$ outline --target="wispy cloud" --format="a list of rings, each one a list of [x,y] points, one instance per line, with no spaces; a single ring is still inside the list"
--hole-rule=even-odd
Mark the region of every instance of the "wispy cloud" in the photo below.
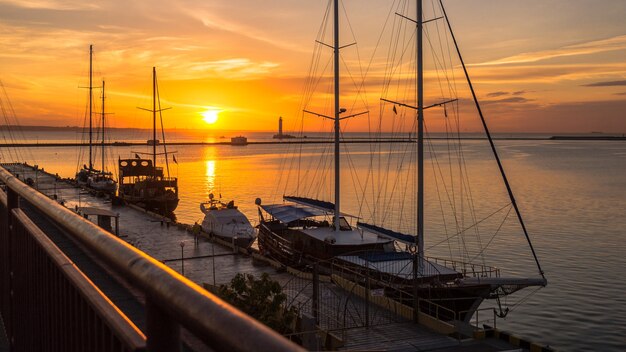
[[[522,97],[510,97],[508,98],[493,100],[485,100],[481,103],[486,104],[500,104],[513,103],[518,104],[530,102],[533,100]]]
[[[200,62],[192,64],[189,68],[193,71],[200,72],[204,72],[208,71],[220,75],[224,75],[230,78],[248,78],[251,76],[255,76],[268,74],[272,69],[278,67],[278,63],[263,61],[265,62],[253,62],[252,60],[245,58],[233,58],[221,60]]]
[[[497,97],[506,95],[510,94],[508,92],[500,91],[496,92],[492,92],[487,94],[486,96],[489,97]]]
[[[72,0],[68,1],[42,0],[0,0],[0,3],[8,4],[14,6],[22,8],[31,9],[65,10],[83,10],[98,9],[99,7],[97,4],[80,1]]]
[[[599,82],[587,84],[586,84],[582,86],[591,87],[603,87],[622,86],[626,86],[626,80],[622,80],[620,81],[615,81]]]
[[[473,64],[473,66],[487,66],[511,64],[516,64],[531,63],[539,61],[561,57],[583,55],[599,53],[610,51],[626,49],[626,35],[622,35],[606,39],[599,40],[573,45],[566,46],[555,49],[532,52],[524,53],[495,60],[481,63]]]
[[[216,30],[224,31],[255,40],[283,49],[304,53],[309,52],[310,48],[311,47],[298,45],[288,41],[282,41],[274,37],[265,34],[263,31],[256,28],[249,27],[237,22],[226,20],[207,11],[197,11],[187,10],[187,15],[199,21],[206,27]]]

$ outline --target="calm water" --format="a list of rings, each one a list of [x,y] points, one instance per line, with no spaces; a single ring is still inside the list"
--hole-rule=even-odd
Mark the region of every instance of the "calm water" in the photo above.
[[[538,291],[522,290],[506,300],[513,310],[506,319],[498,321],[498,326],[530,339],[565,351],[626,351],[626,283],[623,272],[626,264],[626,142],[564,141],[497,141],[499,150],[538,255],[549,282],[547,287]],[[279,200],[281,195],[289,190],[282,185],[295,167],[285,155],[288,146],[275,145],[221,146],[176,146],[178,164],[169,164],[172,174],[179,177],[181,201],[176,213],[178,220],[189,223],[202,219],[198,204],[208,198],[208,193],[222,194],[225,200],[234,199],[254,223],[258,220],[254,199],[260,196],[265,204]],[[483,211],[477,211],[476,217],[481,219],[506,204],[505,193],[493,162],[483,141],[466,141],[465,148],[466,173],[473,175],[472,202]],[[376,203],[390,210],[388,214],[375,215],[393,217],[408,209],[398,210],[398,204],[404,204],[411,189],[400,187],[393,199],[373,199],[368,202],[348,193],[355,188],[367,187],[353,185],[362,181],[372,160],[370,146],[360,144],[348,146],[349,157],[342,160],[354,170],[344,172],[342,186],[347,194],[344,199],[344,210],[361,216]],[[513,230],[516,221],[507,221],[485,252],[486,263],[502,268],[504,275],[537,275],[524,236]],[[78,151],[73,148],[33,148],[19,152],[27,159],[30,154],[41,167],[65,177],[73,177],[79,164]],[[434,191],[427,195],[426,219],[434,219],[426,225],[428,255],[444,255],[454,251],[439,243],[443,235],[439,213],[446,213]],[[330,146],[320,145],[307,145],[298,150],[304,161],[313,163]],[[113,160],[145,151],[146,147],[117,147],[110,151]],[[436,188],[453,188],[452,184],[435,184],[432,171],[426,171],[428,190]],[[55,140],[75,141],[67,136],[49,135],[42,131],[37,136],[38,141]],[[303,180],[326,180],[330,175],[321,173],[300,175]],[[430,158],[426,161],[427,169],[438,170],[433,166],[446,160]],[[432,149],[446,152],[445,142],[432,142]],[[318,194],[319,198],[328,198],[329,189],[322,189]],[[492,237],[486,232],[482,238],[483,245]],[[468,243],[470,257],[475,245]],[[455,193],[454,197],[464,198],[463,193]],[[389,193],[393,186],[386,181]],[[3,153],[3,161],[7,161],[8,155]]]

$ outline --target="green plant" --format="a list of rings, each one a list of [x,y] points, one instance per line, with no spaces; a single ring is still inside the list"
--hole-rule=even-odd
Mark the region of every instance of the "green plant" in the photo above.
[[[288,297],[283,293],[280,285],[277,281],[271,280],[267,273],[263,273],[259,280],[250,274],[244,274],[238,273],[231,281],[229,285],[221,285],[217,292],[219,296],[241,310],[269,327],[282,334],[286,334],[292,332],[293,325],[298,313],[296,307],[285,308],[284,305]]]

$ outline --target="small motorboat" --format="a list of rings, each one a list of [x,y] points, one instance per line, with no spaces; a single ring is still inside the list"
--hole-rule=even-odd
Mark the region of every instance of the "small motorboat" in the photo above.
[[[212,193],[209,196],[209,201],[200,204],[200,209],[205,215],[202,225],[202,230],[216,237],[234,244],[239,247],[248,248],[256,238],[256,232],[255,230],[245,215],[239,211],[232,200],[227,203],[215,199]]]

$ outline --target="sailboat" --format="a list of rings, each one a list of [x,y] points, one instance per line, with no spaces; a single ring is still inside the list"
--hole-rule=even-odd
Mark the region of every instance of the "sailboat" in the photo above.
[[[481,112],[481,120],[510,198],[510,202],[516,213],[533,255],[540,277],[530,278],[503,277],[498,268],[476,263],[427,257],[425,251],[424,206],[424,111],[432,107],[444,107],[457,101],[453,98],[425,107],[424,100],[423,37],[424,18],[422,0],[416,0],[416,19],[397,13],[403,19],[414,24],[412,35],[406,35],[415,41],[415,61],[416,75],[413,90],[417,98],[414,104],[382,98],[382,102],[394,104],[393,111],[397,114],[398,108],[415,110],[415,136],[406,147],[416,152],[416,176],[415,233],[406,233],[361,221],[360,217],[344,213],[341,208],[340,175],[340,121],[357,116],[361,113],[344,116],[347,110],[340,105],[340,51],[343,47],[339,44],[339,0],[331,0],[333,4],[334,45],[318,43],[333,50],[334,78],[334,114],[330,116],[304,111],[334,121],[334,202],[296,195],[283,195],[283,202],[276,204],[263,204],[259,197],[256,202],[259,209],[259,226],[258,243],[261,253],[290,266],[305,270],[315,267],[335,273],[344,273],[346,277],[358,283],[373,281],[390,298],[413,304],[414,312],[444,311],[449,313],[447,319],[468,322],[484,300],[501,298],[526,287],[545,286],[547,282],[531,243],[514,197]],[[476,97],[464,64],[464,71],[474,98]],[[444,19],[451,33],[451,26],[440,1]],[[501,310],[499,314],[504,315],[509,311]],[[475,99],[479,113],[481,107]]]
[[[119,198],[127,203],[134,204],[147,210],[156,212],[171,217],[179,202],[178,191],[178,181],[176,177],[169,177],[169,163],[167,162],[168,154],[164,140],[163,145],[168,175],[165,175],[163,167],[157,167],[157,143],[151,143],[152,148],[151,159],[139,157],[139,153],[135,152],[135,159],[118,159],[119,171]],[[152,75],[153,101],[152,109],[142,109],[152,113],[153,121],[153,141],[157,141],[157,129],[156,125],[157,113],[167,109],[161,109],[157,94],[158,90],[157,83],[156,68],[153,67]]]
[[[85,186],[95,191],[114,195],[117,189],[117,183],[113,178],[112,173],[105,170],[105,114],[106,116],[104,104],[105,100],[104,81],[102,88],[102,110],[101,115],[102,123],[101,166],[100,170],[96,169],[93,164],[93,151],[94,147],[93,132],[93,45],[90,45],[89,74],[89,97],[88,101],[89,105],[88,111],[89,115],[89,128],[88,132],[89,136],[89,159],[88,164],[83,165],[83,167],[76,175],[76,180],[79,185]]]

